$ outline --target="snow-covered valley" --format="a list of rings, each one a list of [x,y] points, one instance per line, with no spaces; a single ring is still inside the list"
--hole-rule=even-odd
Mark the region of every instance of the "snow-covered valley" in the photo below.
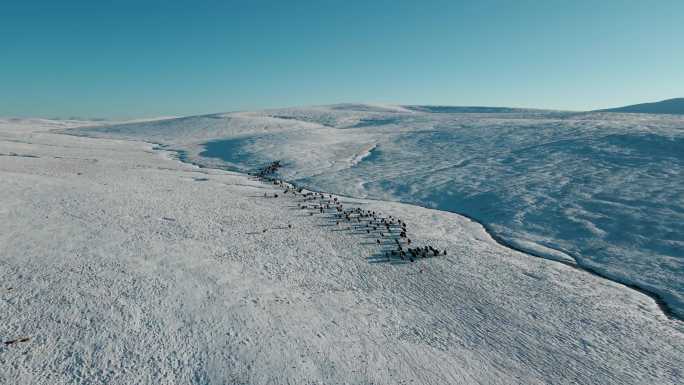
[[[0,120],[0,273],[3,279],[0,289],[0,337],[0,383],[16,384],[154,384],[395,383],[450,384],[640,383],[677,384],[684,379],[684,335],[681,321],[666,317],[652,298],[613,282],[557,262],[533,257],[500,245],[478,223],[456,214],[397,202],[339,197],[345,204],[375,210],[407,220],[415,243],[428,243],[449,251],[449,255],[406,263],[381,263],[374,258],[382,248],[359,233],[334,225],[328,216],[302,212],[298,198],[284,195],[274,198],[281,190],[240,173],[179,162],[175,153],[141,139],[183,151],[183,158],[209,166],[226,166],[226,160],[202,156],[207,141],[230,138],[248,141],[239,160],[249,167],[270,158],[285,160],[284,177],[354,195],[372,194],[371,184],[363,185],[358,175],[369,175],[391,148],[380,138],[387,135],[379,125],[344,133],[335,124],[359,125],[359,107],[334,113],[306,114],[306,119],[278,118],[259,113],[240,113],[83,129],[75,133],[133,140],[65,136],[64,129],[88,123],[15,120]],[[384,164],[390,177],[408,163]],[[414,114],[389,107],[378,113],[387,119],[387,114]],[[382,189],[391,199],[401,189]]]
[[[206,166],[248,170],[275,159],[285,162],[281,177],[316,189],[352,196],[405,202],[465,214],[483,223],[495,237],[510,246],[539,256],[575,264],[600,275],[645,290],[661,300],[666,311],[682,319],[684,306],[684,117],[676,115],[582,113],[496,108],[359,105],[340,105],[220,114],[85,130],[85,134],[148,140],[182,151],[184,159]]]

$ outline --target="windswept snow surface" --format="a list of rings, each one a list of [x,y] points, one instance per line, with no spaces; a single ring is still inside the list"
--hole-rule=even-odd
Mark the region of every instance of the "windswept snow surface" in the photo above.
[[[479,224],[455,214],[400,203],[344,198],[344,203],[404,218],[416,243],[449,249],[449,255],[402,264],[386,263],[378,256],[382,247],[320,215],[305,215],[292,195],[263,198],[281,191],[238,173],[196,167],[173,159],[173,155],[147,143],[67,136],[53,130],[74,125],[41,121],[0,121],[0,346],[0,384],[14,384],[416,384],[681,384],[684,379],[684,336],[681,322],[664,316],[650,297],[566,265],[523,254],[497,244]],[[364,143],[347,159],[360,159],[369,148]]]
[[[615,280],[640,287],[660,297],[677,317],[684,318],[684,116],[604,113],[576,113],[498,108],[418,106],[345,105],[341,105],[223,114],[85,130],[88,134],[151,140],[183,151],[184,157],[196,163],[216,167],[226,166],[247,170],[273,160],[283,160],[282,177],[317,189],[352,196],[407,202],[465,214],[483,223],[495,236],[510,245],[539,256],[574,263]]]

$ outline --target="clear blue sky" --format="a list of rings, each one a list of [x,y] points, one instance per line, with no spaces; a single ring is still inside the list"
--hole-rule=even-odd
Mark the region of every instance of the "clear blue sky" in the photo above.
[[[574,109],[591,109],[684,96],[684,0],[644,1],[612,0],[592,1],[270,1],[53,1],[7,0],[0,10],[0,116],[93,117],[119,118],[193,114],[250,109],[344,102],[379,102],[413,104],[482,105]]]

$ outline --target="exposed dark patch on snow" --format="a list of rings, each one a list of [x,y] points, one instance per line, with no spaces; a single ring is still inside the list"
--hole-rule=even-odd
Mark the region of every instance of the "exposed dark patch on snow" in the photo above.
[[[10,153],[0,153],[0,156],[15,157],[35,158],[39,158],[39,156],[34,155],[30,154],[26,154]]]

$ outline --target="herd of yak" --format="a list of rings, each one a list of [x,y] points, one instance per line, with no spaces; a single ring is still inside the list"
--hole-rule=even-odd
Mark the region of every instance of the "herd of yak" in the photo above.
[[[413,262],[417,259],[422,258],[434,257],[447,254],[446,250],[441,251],[428,245],[421,247],[416,246],[408,236],[407,223],[401,219],[391,216],[385,216],[378,212],[357,207],[346,208],[339,199],[331,194],[309,191],[278,179],[272,176],[282,167],[280,161],[275,161],[257,171],[251,175],[283,188],[283,195],[289,194],[301,198],[297,206],[303,210],[308,210],[309,215],[332,213],[331,217],[336,226],[345,226],[349,229],[355,229],[376,238],[375,243],[383,247],[382,253],[388,262],[397,258],[403,261]],[[272,196],[278,198],[277,193]]]

